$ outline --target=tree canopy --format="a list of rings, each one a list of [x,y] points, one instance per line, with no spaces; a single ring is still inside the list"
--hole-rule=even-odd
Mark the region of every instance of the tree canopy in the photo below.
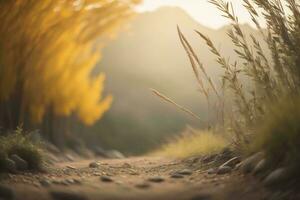
[[[121,24],[133,14],[132,7],[139,2],[135,0],[120,1],[102,0],[45,0],[41,1],[31,0],[14,0],[10,1],[0,1],[0,106],[0,120],[7,120],[13,127],[28,117],[32,123],[40,123],[47,112],[52,112],[58,116],[69,116],[74,113],[85,124],[90,125],[100,118],[110,107],[112,100],[112,96],[103,96],[103,90],[105,77],[103,73],[96,74],[91,73],[101,57],[99,49],[103,46],[103,41],[99,38],[109,36],[117,31]]]

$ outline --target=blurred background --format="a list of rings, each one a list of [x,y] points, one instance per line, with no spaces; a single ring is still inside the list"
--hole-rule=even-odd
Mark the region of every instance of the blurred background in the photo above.
[[[39,12],[38,5],[30,3],[23,5],[37,9],[24,14],[24,23],[12,23],[4,11],[1,17],[7,27],[3,26],[2,62],[2,66],[13,66],[9,68],[2,67],[1,85],[6,87],[0,88],[1,127],[5,131],[21,125],[27,130],[38,130],[42,136],[60,148],[77,148],[85,146],[92,148],[115,149],[127,155],[135,155],[142,154],[154,149],[170,138],[181,133],[188,125],[197,128],[207,128],[207,125],[179,111],[174,107],[162,101],[151,92],[150,88],[156,89],[197,114],[204,120],[213,125],[216,120],[208,109],[206,99],[200,92],[188,58],[180,42],[177,31],[178,25],[194,48],[216,85],[221,86],[222,69],[216,65],[215,58],[193,30],[197,30],[211,37],[224,56],[234,60],[238,60],[227,32],[229,28],[228,21],[217,14],[217,8],[205,1],[192,0],[180,1],[147,0],[139,3],[123,4],[119,2],[109,3],[88,5],[84,8],[90,11],[88,15],[84,10],[81,1],[75,1],[71,6],[67,3],[54,5],[47,3],[39,6],[47,6],[55,11],[52,15]],[[258,33],[252,26],[242,4],[233,1],[234,5],[240,17],[241,27],[245,32],[259,38]],[[18,56],[15,46],[20,47],[32,47],[32,53],[24,48]],[[16,8],[23,9],[20,3],[6,9]],[[16,70],[11,79],[6,75],[11,73],[10,69]],[[44,29],[49,31],[42,37],[38,37]],[[16,28],[25,35],[16,35]],[[117,24],[118,31],[109,29]],[[33,46],[41,38],[40,45]],[[42,69],[52,69],[52,66],[58,66],[51,71]],[[105,30],[111,34],[104,37]],[[36,122],[31,124],[29,116]],[[61,14],[59,19],[54,13]],[[70,24],[70,20],[79,22]],[[20,63],[12,63],[16,59]],[[99,99],[104,100],[97,105]],[[85,26],[79,26],[83,21]],[[56,12],[59,8],[63,12]],[[108,15],[103,18],[102,13]],[[25,70],[20,70],[23,65]],[[91,52],[85,50],[91,48]],[[31,19],[42,19],[37,21]]]
[[[99,142],[104,148],[113,148],[129,154],[139,154],[144,153],[158,146],[169,138],[182,132],[188,124],[196,128],[205,128],[206,125],[194,119],[162,101],[151,92],[148,88],[154,88],[160,91],[180,104],[185,106],[200,116],[205,121],[214,121],[209,114],[205,97],[199,93],[197,83],[188,59],[180,42],[177,32],[177,25],[179,26],[199,54],[201,60],[216,83],[221,85],[221,77],[217,78],[221,73],[221,68],[216,64],[214,56],[208,50],[205,44],[193,30],[197,30],[211,37],[223,54],[233,60],[238,59],[233,50],[233,46],[230,39],[227,35],[228,22],[218,15],[215,7],[205,1],[152,1],[145,1],[138,9],[137,15],[128,25],[127,29],[122,31],[118,36],[103,49],[103,58],[95,70],[103,71],[107,74],[106,91],[114,96],[114,101],[111,108],[100,121],[90,128],[71,129],[85,138],[90,145],[95,145]],[[245,23],[242,27],[247,34],[260,35],[249,24],[246,13],[241,3],[235,3],[235,5],[245,18],[240,20]],[[81,130],[86,134],[80,134]]]

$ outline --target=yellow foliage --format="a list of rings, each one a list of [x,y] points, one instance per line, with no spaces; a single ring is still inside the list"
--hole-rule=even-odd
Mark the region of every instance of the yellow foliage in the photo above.
[[[99,55],[101,44],[94,44],[100,41],[100,37],[109,36],[114,33],[122,22],[132,15],[132,6],[140,1],[134,0],[123,1],[99,0],[16,0],[11,1],[3,0],[0,5],[0,102],[9,101],[15,98],[21,98],[21,113],[29,113],[33,122],[41,122],[45,113],[50,109],[57,115],[66,116],[76,113],[79,119],[88,125],[92,124],[104,114],[110,107],[112,100],[111,96],[103,97],[102,92],[105,78],[104,74],[92,75],[91,72],[100,59],[101,55]]]
[[[166,144],[165,144],[159,149],[153,153],[154,155],[171,157],[182,158],[193,156],[199,156],[212,154],[220,151],[228,145],[228,143],[221,134],[216,134],[210,131],[205,131],[187,130],[182,134],[176,137],[170,141]]]

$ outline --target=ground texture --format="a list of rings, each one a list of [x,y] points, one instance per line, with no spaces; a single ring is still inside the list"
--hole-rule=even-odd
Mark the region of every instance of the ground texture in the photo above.
[[[108,160],[85,160],[70,162],[59,163],[55,164],[49,172],[37,174],[25,173],[1,176],[1,184],[10,189],[17,200],[48,200],[52,199],[63,200],[137,200],[243,200],[258,200],[267,198],[268,192],[263,188],[259,182],[250,176],[246,177],[237,171],[222,175],[210,174],[203,167],[197,159],[183,160],[168,159],[164,158],[140,157],[136,158],[132,158]],[[6,195],[8,200],[10,195]]]

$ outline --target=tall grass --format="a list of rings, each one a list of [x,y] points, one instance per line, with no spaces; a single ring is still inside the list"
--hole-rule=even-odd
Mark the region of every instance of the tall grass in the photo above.
[[[215,56],[217,62],[224,72],[219,85],[215,85],[214,82],[192,46],[182,32],[178,26],[178,33],[181,43],[187,54],[201,92],[208,102],[208,105],[218,105],[217,110],[214,114],[223,128],[223,130],[229,130],[232,134],[232,144],[239,150],[246,148],[252,143],[253,138],[257,138],[257,127],[266,122],[266,118],[272,113],[272,105],[276,105],[285,98],[292,98],[299,95],[300,87],[300,8],[299,1],[293,0],[242,0],[243,4],[257,29],[260,33],[263,41],[253,35],[246,35],[243,30],[235,13],[233,5],[227,1],[221,0],[209,0],[210,3],[217,7],[223,17],[227,18],[231,22],[231,27],[228,31],[228,36],[231,40],[233,45],[234,51],[240,59],[232,60],[223,56],[211,39],[207,36],[196,30],[195,32],[206,44],[208,48]],[[262,26],[259,19],[264,19],[266,27]],[[244,82],[250,83],[251,87],[245,87]],[[229,95],[231,98],[226,99],[223,94]],[[210,99],[216,99],[214,103],[209,103]],[[262,47],[267,45],[267,49]],[[217,98],[208,98],[212,96]],[[294,122],[300,119],[296,118]]]

